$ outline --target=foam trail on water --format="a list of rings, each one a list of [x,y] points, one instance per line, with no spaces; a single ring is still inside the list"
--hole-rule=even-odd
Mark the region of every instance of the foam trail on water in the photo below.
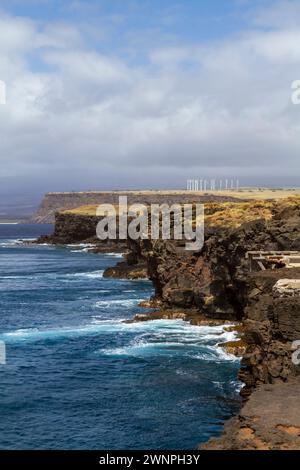
[[[66,247],[71,248],[77,248],[75,247],[81,248],[85,248],[94,247],[97,245],[90,243],[79,243],[77,244],[67,244]]]
[[[7,248],[18,246],[22,245],[22,240],[18,239],[8,239],[6,240],[2,240],[0,243],[0,247]]]
[[[78,326],[76,327],[47,329],[43,330],[36,328],[20,329],[0,335],[0,339],[7,343],[24,342],[33,342],[43,340],[56,340],[71,337],[90,335],[113,332],[117,327],[118,323],[124,321],[123,319],[112,322],[111,320],[102,320],[101,322]]]
[[[94,271],[77,273],[72,273],[58,274],[55,272],[50,272],[40,273],[25,275],[22,274],[18,275],[8,275],[0,276],[0,279],[33,279],[42,280],[43,278],[50,279],[58,279],[64,281],[69,281],[73,279],[75,280],[78,278],[94,279],[98,279],[103,277],[104,270],[98,270]]]
[[[130,299],[126,299],[106,300],[101,300],[96,302],[95,307],[100,308],[107,308],[111,306],[119,306],[130,307],[136,305],[144,299],[140,298],[134,298]]]
[[[97,271],[87,272],[66,274],[65,277],[82,278],[89,278],[93,279],[98,278],[102,278],[103,276],[104,270],[95,270]]]
[[[42,340],[65,338],[75,336],[82,336],[91,334],[112,333],[116,333],[119,331],[126,331],[141,330],[140,326],[144,326],[146,325],[134,324],[129,324],[124,322],[124,319],[110,320],[97,319],[88,324],[71,327],[54,328],[42,330],[43,329],[35,328],[19,329],[11,332],[7,332],[0,335],[0,340],[7,342],[30,341],[32,342]]]
[[[104,256],[114,257],[118,258],[122,258],[125,254],[126,253],[120,253],[110,252],[108,253],[103,253]]]
[[[124,347],[102,349],[96,352],[101,355],[116,356],[132,356],[141,357],[159,355],[169,356],[180,355],[202,360],[218,362],[229,361],[240,361],[237,357],[227,353],[219,344],[228,341],[232,340],[236,337],[236,333],[224,331],[224,326],[209,327],[201,326],[192,326],[181,320],[155,320],[157,321],[128,324],[125,328],[131,328],[136,330],[136,338]]]
[[[105,320],[100,317],[93,317],[91,323],[72,327],[47,329],[43,330],[36,328],[20,329],[2,334],[0,339],[8,343],[19,342],[31,342],[47,340],[58,340],[71,337],[106,334],[112,334],[114,338],[120,333],[130,333],[127,344],[113,348],[103,348],[95,351],[95,355],[106,356],[133,356],[137,357],[162,356],[179,356],[211,362],[240,361],[237,357],[227,353],[219,344],[228,341],[233,340],[237,333],[225,331],[223,326],[208,327],[202,326],[193,326],[182,320],[156,320],[147,322],[125,323],[123,319],[115,320]],[[129,305],[121,301],[112,301],[116,305]],[[139,299],[131,299],[136,303]]]

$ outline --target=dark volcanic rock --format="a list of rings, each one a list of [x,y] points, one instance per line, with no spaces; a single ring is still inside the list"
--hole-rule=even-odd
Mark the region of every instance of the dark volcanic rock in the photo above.
[[[103,277],[111,278],[128,279],[148,279],[147,266],[145,263],[140,263],[131,265],[126,261],[120,262],[115,266],[108,268],[104,271]]]
[[[255,449],[259,450],[276,449],[300,449],[300,413],[298,405],[298,398],[300,387],[300,367],[292,359],[293,350],[292,343],[300,340],[300,290],[295,282],[294,292],[289,288],[286,294],[283,288],[277,289],[278,282],[282,279],[289,280],[300,279],[300,268],[290,269],[269,270],[249,275],[245,297],[248,301],[245,311],[244,330],[243,341],[246,345],[246,351],[243,356],[239,377],[245,384],[241,393],[246,403],[241,410],[238,416],[226,423],[223,435],[217,439],[212,439],[201,448],[206,449]],[[285,285],[289,286],[289,282],[285,281]]]
[[[245,384],[242,394],[245,398],[260,384],[287,380],[289,376],[297,375],[300,369],[292,363],[292,342],[300,339],[300,291],[292,296],[285,296],[277,293],[274,289],[276,282],[281,279],[300,279],[300,267],[295,269],[269,270],[249,275],[246,295],[248,299],[248,304],[245,309],[244,332],[244,340],[248,346],[241,365],[240,378]]]
[[[246,299],[244,293],[246,287],[245,278],[249,272],[249,262],[246,258],[246,253],[250,251],[265,250],[300,250],[299,228],[300,224],[300,199],[289,207],[274,204],[269,206],[273,216],[271,220],[264,219],[247,222],[237,227],[227,227],[206,225],[205,232],[205,244],[201,252],[191,252],[184,250],[182,242],[173,240],[146,240],[130,242],[130,250],[136,257],[147,261],[149,276],[155,286],[155,296],[167,307],[195,308],[211,317],[239,319],[243,317]]]
[[[94,252],[127,252],[127,240],[99,240],[96,236],[96,228],[98,223],[102,217],[91,215],[69,213],[67,212],[57,212],[55,215],[55,226],[53,235],[41,236],[37,241],[37,243],[46,243],[58,245],[76,244],[83,243],[89,243],[94,245],[90,250]]]

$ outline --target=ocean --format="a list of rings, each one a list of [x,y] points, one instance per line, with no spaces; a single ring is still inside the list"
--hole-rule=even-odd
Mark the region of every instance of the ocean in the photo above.
[[[0,225],[0,339],[6,346],[6,363],[0,366],[0,449],[193,449],[200,443],[221,433],[224,421],[236,413],[240,406],[238,374],[239,359],[226,354],[217,344],[232,339],[233,333],[225,332],[222,326],[211,327],[193,326],[181,320],[163,320],[135,323],[123,323],[137,313],[145,311],[137,305],[141,300],[149,298],[153,291],[150,281],[133,281],[102,278],[103,271],[121,258],[115,254],[90,254],[84,245],[61,248],[46,245],[34,246],[19,244],[20,239],[33,239],[52,230],[50,225]]]

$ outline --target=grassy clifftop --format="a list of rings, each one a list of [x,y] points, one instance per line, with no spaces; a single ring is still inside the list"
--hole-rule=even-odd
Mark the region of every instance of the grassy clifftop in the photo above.
[[[231,227],[236,228],[245,222],[249,222],[260,219],[267,221],[272,219],[275,210],[279,210],[293,208],[296,206],[300,206],[300,195],[295,197],[283,198],[280,197],[278,200],[258,200],[253,200],[246,202],[214,202],[205,204],[205,223],[209,226]],[[60,213],[67,214],[71,214],[83,216],[95,216],[98,205],[85,205],[76,208],[63,211]],[[115,205],[117,212],[119,206]]]
[[[291,196],[300,195],[300,190],[293,189],[287,190],[253,189],[246,188],[245,189],[221,191],[208,191],[204,192],[183,190],[171,191],[146,190],[142,191],[111,191],[95,192],[97,191],[83,192],[47,193],[44,198],[37,212],[32,218],[32,222],[37,223],[53,223],[57,211],[71,210],[86,206],[89,214],[94,212],[92,207],[101,204],[118,204],[120,196],[127,196],[128,200],[128,204],[139,203],[145,204],[158,203],[168,203],[166,204],[197,202],[201,203],[216,202],[238,202],[253,199],[260,200],[273,199],[277,200]]]

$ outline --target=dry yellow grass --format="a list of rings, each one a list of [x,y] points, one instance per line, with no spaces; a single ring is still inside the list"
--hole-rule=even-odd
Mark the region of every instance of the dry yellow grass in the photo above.
[[[243,199],[268,200],[268,199],[272,200],[276,200],[283,199],[290,197],[300,197],[300,188],[290,189],[274,189],[264,188],[260,189],[254,188],[253,189],[249,188],[245,188],[237,190],[216,191],[218,192],[212,191],[206,191],[206,194],[215,194],[219,196],[228,196]],[[199,192],[195,194],[200,194]]]
[[[261,201],[257,200],[252,202],[235,203],[209,204],[205,205],[206,216],[205,217],[205,224],[212,226],[235,227],[239,226],[243,223],[259,219],[270,220],[272,217],[272,209],[274,206],[274,202],[268,201]]]
[[[98,205],[83,205],[85,206],[80,206],[76,208],[72,209],[65,210],[59,212],[66,214],[71,213],[69,214],[82,215],[95,216],[97,211]],[[125,211],[125,207],[121,206],[115,205],[115,212],[118,216],[119,213],[124,213]],[[113,211],[108,210],[107,212],[107,216],[114,215]]]
[[[259,219],[268,220],[272,219],[274,210],[275,208],[282,209],[294,207],[296,205],[300,207],[300,196],[296,196],[278,200],[257,200],[239,203],[230,203],[226,202],[221,204],[216,203],[212,203],[205,205],[205,223],[211,226],[238,227],[244,223]]]
[[[282,209],[292,207],[296,205],[300,206],[300,196],[285,198],[286,199],[280,198],[277,200],[266,200],[258,199],[245,202],[225,202],[221,203],[217,202],[205,204],[205,224],[209,226],[238,227],[245,222],[249,222],[260,219],[269,220],[272,218],[274,209],[277,208]],[[64,213],[70,213],[76,215],[86,215],[91,216],[96,215],[97,205],[86,205],[71,210],[61,211]],[[118,214],[119,206],[115,206],[116,213]],[[124,207],[121,206],[120,213],[124,211]],[[195,219],[192,224],[195,224]],[[110,212],[108,215],[112,215]]]
[[[300,188],[281,189],[261,188],[241,188],[237,189],[231,189],[219,191],[219,190],[194,191],[186,190],[139,190],[117,191],[92,191],[68,193],[66,192],[62,193],[54,192],[48,194],[60,194],[64,195],[68,194],[72,195],[73,194],[110,194],[114,193],[120,195],[149,195],[153,194],[166,195],[187,195],[187,194],[200,196],[205,194],[223,196],[227,196],[245,199],[280,199],[292,196],[300,196]]]

